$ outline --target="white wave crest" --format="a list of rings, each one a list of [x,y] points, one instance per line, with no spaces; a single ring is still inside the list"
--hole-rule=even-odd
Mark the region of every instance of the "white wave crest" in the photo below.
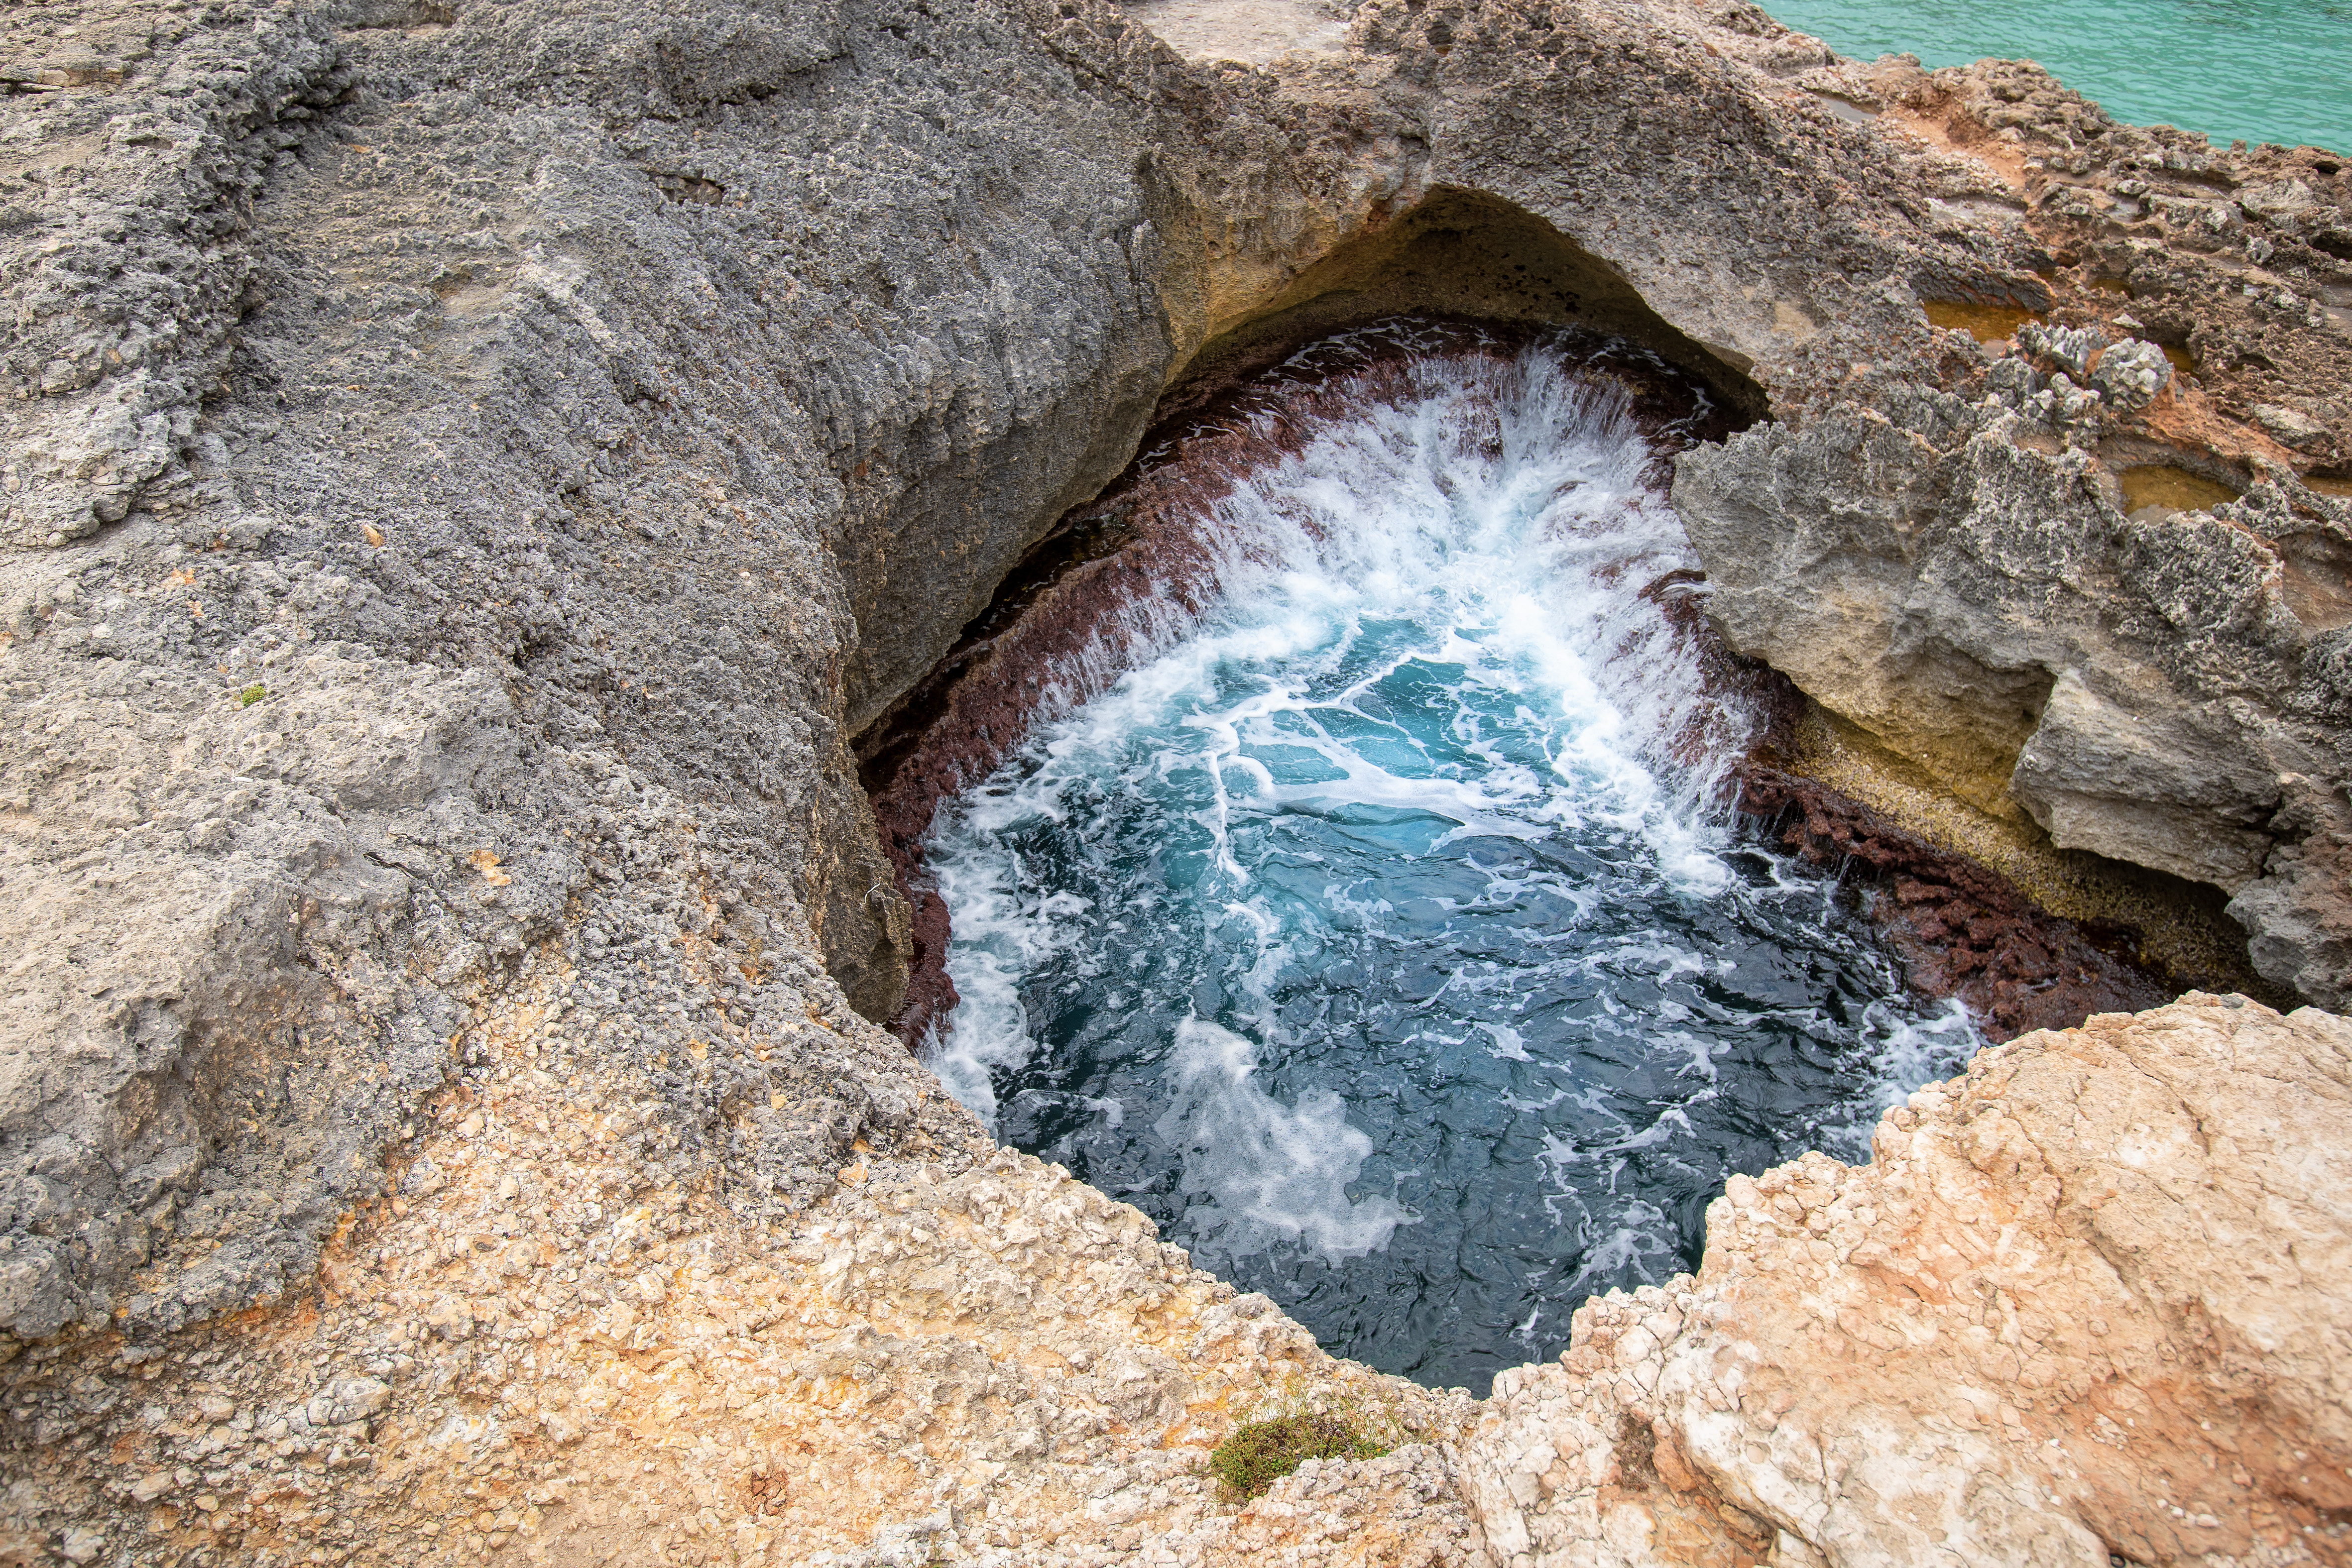
[[[1329,1089],[1312,1090],[1286,1107],[1256,1083],[1257,1047],[1246,1038],[1213,1022],[1189,1018],[1177,1024],[1171,1061],[1175,1093],[1154,1130],[1182,1159],[1181,1190],[1198,1196],[1185,1216],[1196,1253],[1252,1253],[1277,1239],[1305,1243],[1336,1261],[1382,1249],[1398,1225],[1413,1222],[1404,1207],[1384,1196],[1351,1197],[1347,1191],[1373,1149],[1371,1138],[1347,1122],[1345,1103]]]

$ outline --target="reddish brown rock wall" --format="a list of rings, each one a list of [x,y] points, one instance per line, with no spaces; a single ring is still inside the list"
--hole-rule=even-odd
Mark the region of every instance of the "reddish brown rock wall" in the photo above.
[[[1871,809],[1818,782],[1754,761],[1742,773],[1740,807],[1772,842],[1816,864],[1860,873],[1870,914],[1902,957],[1910,984],[1927,995],[1958,997],[1971,1009],[1990,1038],[2003,1041],[2032,1030],[2072,1028],[2095,1013],[2142,1010],[2170,999],[2174,988],[2127,956],[2137,947],[2132,932],[2120,926],[2068,920],[2046,913],[2000,874],[1930,842]]]

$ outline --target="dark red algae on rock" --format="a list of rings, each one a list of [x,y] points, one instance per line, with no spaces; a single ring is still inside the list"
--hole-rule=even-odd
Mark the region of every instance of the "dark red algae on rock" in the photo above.
[[[2000,1042],[2034,1030],[2074,1028],[2095,1012],[2136,1012],[2170,1001],[2180,988],[2132,956],[2140,946],[2137,933],[2118,924],[2081,922],[2051,914],[2006,877],[1967,856],[1943,849],[1839,790],[1777,766],[1807,704],[1793,682],[1769,665],[1731,653],[1704,618],[1702,573],[1678,571],[1644,590],[1701,644],[1709,683],[1717,690],[1740,695],[1762,722],[1735,777],[1738,810],[1776,846],[1852,878],[1871,918],[1900,958],[1910,988],[1931,998],[1957,997],[1971,1009],[1986,1036]]]
[[[2008,879],[1965,856],[1942,849],[1864,805],[1821,783],[1751,759],[1740,775],[1740,810],[1764,825],[1768,838],[1815,864],[1861,871],[1869,914],[1902,960],[1911,987],[1929,996],[1958,998],[1971,1009],[1987,1036],[1999,1042],[2038,1029],[2073,1028],[2095,1012],[2137,1012],[2169,1001],[2177,989],[2127,956],[2137,946],[2133,933],[2123,927],[2066,919],[2043,911]]]

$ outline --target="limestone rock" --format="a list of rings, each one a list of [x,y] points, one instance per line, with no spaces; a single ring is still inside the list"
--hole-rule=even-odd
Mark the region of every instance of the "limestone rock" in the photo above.
[[[2102,351],[2093,380],[2109,404],[2132,413],[2147,409],[2173,378],[2173,368],[2159,346],[2143,340],[2128,339]]]
[[[2287,446],[2298,448],[2325,447],[2329,433],[2326,424],[2296,409],[2277,403],[2263,403],[2255,406],[2252,412],[2256,423]]]
[[[2339,1026],[2195,1002],[2146,1026],[2024,1041],[1899,1122],[1869,1171],[1811,1163],[1727,1196],[1701,1282],[1591,1308],[1573,1364],[1513,1375],[1476,1439],[1466,1405],[1330,1361],[1266,1303],[1223,1293],[1100,1195],[993,1149],[875,1016],[896,1005],[908,936],[850,744],[926,672],[1065,510],[1120,471],[1169,384],[1360,312],[1413,305],[1630,332],[1768,424],[1686,464],[1678,486],[1727,630],[1977,799],[2012,789],[2065,837],[2233,885],[2263,968],[2317,999],[2347,996],[2352,517],[2311,478],[2352,464],[2352,349],[2333,312],[2347,186],[2308,150],[2236,153],[2114,122],[2032,67],[1846,63],[1747,4],[1360,3],[1339,39],[1291,7],[1258,65],[1190,60],[1100,0],[568,5],[544,0],[23,5],[5,12],[0,573],[0,1039],[1,1554],[125,1563],[182,1557],[990,1562],[1415,1561],[1865,1558],[1946,1534],[1979,1558],[2325,1553],[2340,1464],[2340,1227],[2323,1060]],[[1950,304],[2162,344],[2199,365],[2145,406],[2072,371],[2074,448],[1987,392],[2048,393],[1925,313]],[[1198,1458],[1234,1420],[1297,1400],[1356,1401],[1400,1439],[1389,1458],[1303,1473],[1246,1511],[1205,1486]],[[2096,439],[2242,464],[2259,482],[2221,508],[2136,524],[2116,508]],[[2233,1166],[2187,1136],[2232,1131]]]
[[[2046,214],[2120,175],[2053,163],[2084,124],[2148,187],[2218,183],[2219,157],[2105,121],[2029,67],[1935,74],[1845,65],[1748,7],[1356,5],[1341,38],[1293,6],[1261,68],[1192,61],[1098,0],[990,0],[954,24],[884,0],[810,7],[226,3],[17,8],[4,22],[25,87],[0,109],[17,183],[0,273],[15,301],[1,484],[18,549],[4,561],[7,949],[24,956],[0,1077],[7,1294],[39,1333],[131,1307],[159,1329],[293,1289],[423,1097],[470,1068],[468,1034],[532,945],[561,939],[590,972],[576,1039],[665,1082],[661,1155],[726,1166],[787,1207],[867,1130],[900,1128],[922,1071],[810,1022],[898,1007],[913,923],[874,831],[850,743],[954,643],[1011,567],[1128,460],[1170,379],[1354,313],[1412,305],[1629,331],[1792,442],[1825,442],[1917,489],[1957,439],[2007,511],[1985,571],[1964,559],[1889,631],[1900,563],[1801,588],[1875,714],[1902,713],[1967,790],[1998,790],[2063,674],[2162,732],[2137,751],[2106,727],[2033,752],[2062,772],[2032,794],[2063,834],[2236,885],[2271,972],[2329,998],[2352,924],[2328,891],[2337,805],[2240,777],[2342,778],[2341,758],[2269,723],[2281,681],[2314,714],[2338,699],[2324,631],[2343,580],[2329,528],[2274,513],[2291,632],[2266,619],[2251,536],[2197,523],[2191,547],[2084,535],[2083,472],[2000,433],[1866,423],[1856,393],[1917,410],[1984,368],[1922,316],[1923,290],[2045,304]],[[2228,166],[2260,210],[2221,238],[2148,233],[2120,260],[2151,333],[2210,342],[2213,395],[2268,406],[2223,349],[2259,329],[2269,361],[2325,390],[2333,320],[2270,294],[2221,296],[2209,246],[2276,246],[2275,276],[2310,285],[2340,187],[2265,153]],[[2199,665],[2105,664],[2099,638],[2018,633],[2018,580],[2126,604],[2169,563],[2146,640]],[[1780,529],[1708,525],[1693,528],[1731,607],[1756,574],[1799,572]],[[1822,448],[1811,487],[1863,522],[1875,481]],[[2009,131],[2042,150],[2031,172],[1959,150]],[[721,1058],[709,1094],[673,1079],[697,1046]]]
[[[1590,1303],[1561,1364],[1517,1374],[1463,1449],[1492,1546],[1544,1563],[1754,1562],[1862,1563],[1917,1562],[2222,1563],[2341,1561],[2339,1511],[2352,1498],[2352,1149],[2336,1131],[2352,1102],[2352,1026],[2309,1009],[2284,1018],[2241,998],[2194,995],[2141,1016],[2100,1015],[2080,1030],[2029,1035],[1982,1053],[1964,1078],[1920,1092],[1882,1124],[1871,1166],[1850,1169],[1817,1155],[1731,1186],[1710,1210],[1706,1259],[1696,1279]]]
[[[908,1159],[862,1154],[789,1224],[767,1228],[685,1184],[647,1181],[630,1134],[640,1102],[621,1086],[540,1070],[527,1052],[550,1035],[561,971],[534,967],[520,988],[533,1003],[489,1023],[492,1071],[443,1105],[424,1142],[431,1192],[373,1204],[327,1251],[319,1312],[273,1313],[90,1356],[67,1376],[37,1352],[3,1369],[15,1417],[0,1526],[47,1542],[104,1539],[121,1563],[199,1544],[249,1559],[347,1553],[363,1561],[708,1561],[1082,1567],[1140,1560],[1215,1568],[1261,1561],[1491,1568],[1445,1445],[1464,1430],[1474,1403],[1331,1359],[1268,1301],[1201,1274],[1139,1215],[1031,1157],[986,1148],[970,1133]],[[1341,1412],[1391,1451],[1375,1459],[1308,1465],[1246,1505],[1207,1474],[1206,1454],[1238,1421],[1304,1406]]]
[[[1782,668],[1807,692],[1987,808],[2014,800],[2057,841],[2254,896],[2235,906],[2256,936],[2299,923],[2335,933],[2347,918],[2343,893],[2293,875],[2296,844],[2340,841],[2349,823],[2340,801],[2313,802],[2300,818],[2280,814],[2289,776],[2352,776],[2336,692],[2338,632],[2297,613],[2286,529],[2343,530],[2342,505],[2321,496],[2294,502],[2265,486],[2221,511],[2126,517],[2095,462],[2078,451],[2038,452],[2009,412],[1938,394],[1898,393],[1877,409],[1841,406],[1801,431],[1765,426],[1679,458],[1674,497],[1715,584],[1709,612],[1735,647]],[[2263,948],[2263,973],[2322,1002],[2340,1003],[2352,977]]]

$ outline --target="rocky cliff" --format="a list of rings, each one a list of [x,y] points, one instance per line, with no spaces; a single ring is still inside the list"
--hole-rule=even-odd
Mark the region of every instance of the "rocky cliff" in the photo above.
[[[2005,181],[2024,230],[2049,247],[2044,289],[1999,297],[1921,286],[1960,363],[1934,377],[1864,362],[1809,421],[1759,430],[1685,460],[1674,495],[1717,586],[1711,612],[1735,646],[1774,663],[1822,704],[1990,817],[2032,821],[2051,841],[2224,891],[2265,979],[2328,1007],[2346,1004],[2352,914],[2345,905],[2347,642],[2352,445],[2352,245],[2339,156],[2315,149],[2218,152],[2168,130],[2120,127],[2030,68],[1998,63],[1930,75],[1887,61],[1843,73],[1848,99],[1925,141],[1973,148]]]
[[[1871,1165],[1851,1170],[1818,1155],[1730,1186],[1710,1212],[1706,1260],[1695,1281],[1592,1301],[1560,1364],[1509,1375],[1467,1444],[1464,1466],[1496,1554],[1577,1563],[2146,1563],[2342,1562],[2352,1457],[2344,1387],[2352,1342],[2339,1273],[2347,1258],[2341,1145],[2295,1131],[2347,1094],[2352,1028],[2313,1009],[2283,1018],[2242,998],[2191,995],[2167,1008],[2032,1036],[1982,1052],[1965,1077],[1919,1092],[1880,1125]]]
[[[912,930],[852,757],[1062,517],[1125,465],[1161,399],[1332,322],[1410,304],[1507,320],[1584,320],[1650,344],[1759,424],[1684,464],[1677,487],[1725,633],[1987,823],[2225,891],[2272,981],[2335,1004],[2344,981],[2340,479],[2347,451],[2345,172],[2317,151],[2234,152],[2119,126],[2026,68],[1853,67],[1743,5],[1159,5],[1129,16],[1099,3],[152,2],[19,8],[0,18],[5,554],[0,556],[0,947],[10,962],[0,1081],[0,1298],[13,1550],[84,1561],[451,1558],[520,1540],[575,1560],[745,1555],[1096,1561],[1164,1533],[1183,1552],[1470,1561],[1509,1535],[1482,1416],[1321,1357],[1288,1325],[1161,1255],[1128,1214],[995,1153],[877,1019],[901,1006]],[[1369,1470],[1303,1475],[1243,1512],[1171,1462],[1255,1409],[1335,1399],[1380,1408],[1404,1446]],[[1620,1476],[1706,1475],[1733,1551],[1870,1560],[1826,1491],[1781,1493],[1695,1437],[1624,1437]],[[2158,1535],[2092,1501],[2032,1530],[2143,1555],[2330,1550],[2338,1501],[2237,1457],[2263,1499],[2231,1536]],[[2241,1334],[2230,1409],[2270,1409],[2320,1353]],[[2277,1082],[2320,1083],[2334,1025],[2296,1014]],[[2325,1120],[2282,1123],[2296,1180],[2325,1169]],[[1853,1407],[1932,1424],[1895,1374]],[[2104,1057],[2081,1069],[2093,1103],[2139,1071]],[[2138,1356],[2177,1343],[2116,1307]],[[1745,1284],[1760,1324],[1799,1298]]]

